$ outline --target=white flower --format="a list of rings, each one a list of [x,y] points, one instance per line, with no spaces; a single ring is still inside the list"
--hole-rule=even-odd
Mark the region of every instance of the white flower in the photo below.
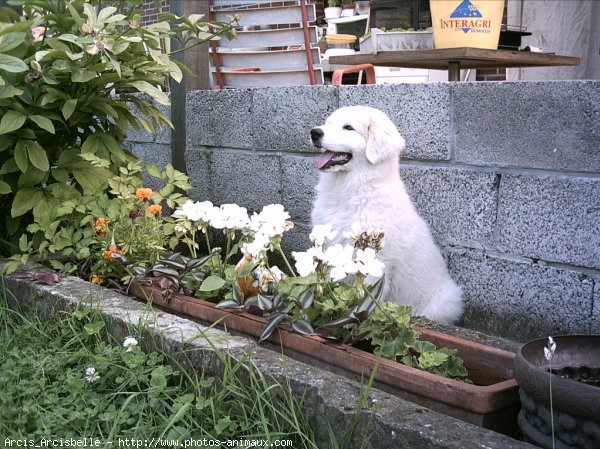
[[[364,249],[358,249],[356,253],[356,257],[355,259],[357,266],[359,272],[366,276],[371,276],[379,278],[383,276],[383,270],[385,267],[384,263],[377,259],[377,255],[376,251],[372,248],[368,248]]]
[[[273,239],[274,237],[281,236],[286,231],[293,228],[293,224],[288,213],[281,204],[271,204],[263,207],[260,213],[252,215],[249,226],[251,231],[258,233],[262,233]]]
[[[123,346],[126,350],[126,352],[132,352],[137,345],[138,345],[138,341],[136,338],[129,336],[130,337],[126,337],[123,343]]]
[[[351,227],[350,231],[347,231],[343,233],[343,237],[354,240],[355,241],[359,239],[363,231],[362,227],[358,221],[354,221],[351,226]]]
[[[352,245],[346,245],[336,244],[326,249],[323,260],[331,267],[329,274],[330,278],[334,281],[339,281],[343,279],[348,275],[357,273],[358,267],[353,258],[354,248]]]
[[[90,383],[97,381],[100,377],[101,376],[97,373],[95,368],[91,367],[90,367],[86,369],[85,374],[85,379]]]
[[[247,228],[250,222],[246,208],[241,207],[236,204],[223,204],[217,209],[213,211],[210,221],[211,226],[217,229],[232,230],[239,230]]]
[[[173,213],[174,216],[183,217],[193,222],[197,222],[208,223],[216,208],[210,201],[199,202],[195,202],[188,200]]]
[[[315,246],[320,247],[324,245],[326,240],[331,240],[337,236],[337,231],[333,230],[331,224],[328,223],[323,225],[315,225],[309,235],[310,240],[314,243]]]
[[[315,272],[318,264],[319,260],[322,260],[323,255],[322,251],[314,247],[313,247],[304,252],[292,252],[292,255],[296,261],[295,266],[299,276],[305,277]]]
[[[263,259],[269,249],[270,245],[270,238],[265,233],[260,232],[254,235],[254,240],[250,242],[246,243],[242,246],[242,252],[245,254],[250,254],[253,259]]]
[[[556,349],[556,344],[551,336],[549,336],[547,346],[544,347],[544,352],[545,358],[549,361],[551,361]]]

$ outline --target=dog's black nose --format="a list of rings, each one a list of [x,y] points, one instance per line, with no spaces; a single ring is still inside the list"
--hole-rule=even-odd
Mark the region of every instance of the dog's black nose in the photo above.
[[[311,141],[315,144],[323,137],[324,133],[321,128],[313,128],[310,132],[311,137]]]

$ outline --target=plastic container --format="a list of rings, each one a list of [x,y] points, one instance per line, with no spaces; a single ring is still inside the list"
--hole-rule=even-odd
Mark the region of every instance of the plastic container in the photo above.
[[[497,49],[499,40],[505,0],[431,0],[430,5],[434,37],[435,49],[463,47],[468,47],[488,49]]]

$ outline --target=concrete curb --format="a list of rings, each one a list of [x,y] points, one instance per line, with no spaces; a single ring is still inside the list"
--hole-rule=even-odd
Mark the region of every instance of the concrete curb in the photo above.
[[[218,376],[221,369],[219,358],[213,353],[215,348],[237,360],[246,360],[256,366],[266,377],[282,384],[290,384],[295,396],[304,398],[304,403],[310,406],[306,411],[321,449],[329,448],[329,426],[339,438],[351,428],[356,416],[356,405],[361,392],[361,384],[321,369],[316,368],[259,346],[251,339],[231,335],[221,330],[200,325],[192,321],[157,310],[130,298],[70,276],[53,285],[43,285],[5,275],[2,279],[3,288],[9,292],[9,303],[16,304],[34,312],[44,319],[51,317],[54,312],[72,309],[81,302],[98,308],[106,319],[108,331],[116,338],[121,339],[128,335],[128,329],[143,324],[148,333],[161,349],[170,352],[185,345],[195,369],[203,368],[211,376]],[[500,434],[445,416],[377,390],[372,390],[367,401],[357,428],[346,449],[360,447],[364,434],[370,432],[371,438],[366,448],[390,449],[395,448],[422,449],[526,449],[535,447]]]

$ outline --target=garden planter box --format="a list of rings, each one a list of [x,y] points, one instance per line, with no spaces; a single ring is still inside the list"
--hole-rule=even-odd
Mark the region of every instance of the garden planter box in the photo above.
[[[455,349],[469,371],[469,377],[475,384],[469,384],[412,368],[386,359],[381,359],[374,383],[375,387],[431,409],[476,425],[513,436],[518,435],[517,414],[520,408],[517,385],[512,372],[515,354],[424,328],[419,328],[421,338],[437,345]],[[267,341],[267,345],[297,359],[359,381],[368,379],[376,363],[376,355],[316,336],[304,336],[280,328]],[[136,297],[168,311],[210,324],[219,321],[219,325],[229,330],[258,338],[268,323],[265,318],[246,313],[234,313],[227,310],[216,308],[214,304],[191,297],[179,295],[166,299],[159,289],[133,282],[129,291]]]

